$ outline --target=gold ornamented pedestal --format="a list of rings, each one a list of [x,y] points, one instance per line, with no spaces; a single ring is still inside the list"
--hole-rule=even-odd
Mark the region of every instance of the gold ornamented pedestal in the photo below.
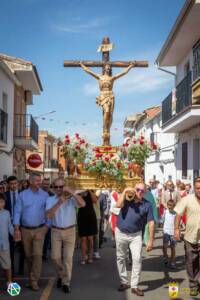
[[[128,187],[133,188],[137,182],[142,181],[142,178],[138,175],[142,173],[137,172],[137,169],[132,168],[132,172],[129,172],[129,170],[124,170],[123,173],[123,180],[120,180],[120,181],[115,178],[105,174],[100,175],[96,173],[92,173],[84,169],[84,167],[79,166],[80,173],[79,171],[76,175],[70,175],[65,178],[65,182],[66,184],[74,189],[80,190],[84,190],[89,189],[87,190],[111,189],[115,190],[120,191]],[[95,148],[98,153],[115,154],[118,152],[119,147],[115,146],[99,146]],[[131,175],[132,177],[129,176]]]
[[[84,170],[81,175],[75,176],[70,176],[66,177],[65,181],[67,185],[75,189],[95,189],[93,190],[101,189],[112,189],[121,191],[123,189],[128,187],[133,188],[137,182],[141,181],[141,177],[136,177],[130,178],[126,175],[124,175],[123,180],[124,181],[118,181],[114,178],[110,177],[112,176],[102,174],[101,176],[87,172],[88,171]]]
[[[137,182],[141,181],[143,179],[138,175],[140,174],[133,169],[130,173],[128,170],[124,170],[123,175],[123,180],[120,180],[120,181],[115,178],[105,174],[101,174],[101,175],[94,173],[92,173],[86,170],[82,167],[80,172],[78,172],[76,176],[72,175],[67,176],[65,179],[66,184],[74,189],[95,189],[93,190],[102,189],[111,189],[120,191],[128,187],[133,188]],[[113,154],[117,153],[118,149],[118,147],[114,146],[100,146],[95,148],[97,149],[98,148],[98,153],[104,153],[108,154],[113,153]],[[130,177],[129,175],[133,176],[134,177]]]

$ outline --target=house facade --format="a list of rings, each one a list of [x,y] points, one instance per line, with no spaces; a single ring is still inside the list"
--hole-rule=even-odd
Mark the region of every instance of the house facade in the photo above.
[[[36,168],[32,168],[27,163],[27,170],[30,174],[30,172],[34,172],[39,173],[42,177],[43,178],[49,178],[52,183],[56,178],[61,177],[65,177],[66,175],[66,161],[62,155],[62,154],[61,150],[62,146],[57,138],[51,135],[48,131],[44,130],[40,130],[39,132],[38,145],[38,149],[36,150],[31,151],[27,151],[27,157],[26,161],[28,161],[28,157],[32,154],[36,154],[36,153],[40,156],[42,163],[41,165]]]
[[[38,148],[38,126],[32,115],[27,113],[27,106],[33,104],[33,95],[38,95],[41,93],[42,89],[41,83],[36,68],[32,62],[2,54],[0,54],[0,82],[1,80],[0,89],[0,128],[1,132],[0,141],[0,181],[11,175],[16,175],[18,179],[24,179],[26,176],[26,151],[36,149]]]
[[[157,65],[161,67],[176,67],[176,73],[174,85],[175,89],[175,95],[170,94],[162,101],[162,128],[164,133],[174,133],[177,138],[177,142],[175,146],[175,156],[176,178],[186,182],[193,183],[194,178],[200,175],[200,16],[200,1],[196,0],[187,0],[175,23],[156,60]]]
[[[145,166],[145,182],[147,182],[151,179],[159,180],[162,183],[169,179],[171,179],[175,181],[176,177],[175,163],[174,158],[174,146],[176,142],[176,138],[174,134],[169,134],[163,133],[162,128],[162,115],[160,106],[157,106],[146,109],[141,113],[127,117],[124,123],[125,137],[130,137],[143,135],[147,141],[153,142],[159,145],[159,152],[154,152],[147,160]]]

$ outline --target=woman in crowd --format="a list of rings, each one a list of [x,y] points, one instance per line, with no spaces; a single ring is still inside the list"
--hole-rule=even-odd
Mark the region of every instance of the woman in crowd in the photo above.
[[[80,237],[81,241],[81,251],[82,257],[81,264],[85,264],[86,262],[91,263],[93,262],[93,240],[95,235],[97,235],[97,220],[93,204],[97,202],[97,198],[94,193],[93,193],[89,190],[85,190],[87,191],[80,191],[79,193],[82,197],[84,200],[87,206],[79,208],[77,220],[79,237]]]

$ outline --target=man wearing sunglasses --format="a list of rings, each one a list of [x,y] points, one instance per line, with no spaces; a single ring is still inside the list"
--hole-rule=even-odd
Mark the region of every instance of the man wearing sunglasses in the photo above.
[[[124,291],[131,287],[131,293],[135,294],[138,296],[144,296],[143,291],[138,288],[141,273],[142,261],[142,245],[143,233],[145,225],[149,222],[149,235],[150,237],[146,247],[146,251],[151,251],[153,247],[154,231],[154,223],[153,210],[150,202],[146,201],[144,198],[145,190],[145,186],[143,182],[135,184],[135,189],[128,188],[123,191],[117,202],[116,206],[121,209],[118,217],[117,226],[115,233],[116,241],[116,245],[117,265],[120,279],[121,283],[118,291]],[[127,271],[126,266],[126,261],[128,248],[130,248],[131,253],[132,257],[132,267],[131,286],[128,283]],[[127,197],[132,192],[135,197]]]
[[[70,293],[71,289],[70,285],[72,270],[72,263],[75,245],[76,233],[76,207],[85,207],[85,202],[81,196],[76,194],[73,190],[68,187],[64,186],[64,180],[59,178],[55,180],[54,185],[55,196],[49,197],[47,200],[46,213],[46,217],[52,220],[51,244],[52,246],[51,253],[52,259],[55,265],[58,276],[57,284],[57,288],[63,288],[64,293]]]

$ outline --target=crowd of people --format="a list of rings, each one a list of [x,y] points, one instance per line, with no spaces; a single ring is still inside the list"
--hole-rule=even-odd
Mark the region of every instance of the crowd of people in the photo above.
[[[34,291],[39,291],[39,282],[43,260],[52,259],[57,275],[57,288],[62,288],[64,293],[70,293],[73,263],[74,248],[80,247],[80,265],[92,264],[95,259],[101,259],[100,249],[108,237],[108,231],[116,249],[116,260],[120,281],[119,292],[131,288],[132,293],[143,297],[143,291],[139,288],[139,284],[142,267],[142,248],[145,243],[147,252],[153,249],[155,229],[160,227],[163,233],[163,260],[165,267],[176,268],[176,244],[184,234],[184,239],[186,258],[186,266],[190,287],[190,294],[195,297],[200,291],[198,280],[200,275],[200,224],[199,220],[200,214],[200,178],[195,179],[193,192],[191,185],[177,180],[176,185],[169,179],[164,185],[153,179],[146,184],[142,182],[137,182],[134,188],[127,188],[121,192],[109,190],[74,190],[67,186],[62,178],[57,178],[52,184],[48,178],[43,179],[37,174],[31,174],[28,180],[18,181],[15,176],[8,177],[6,181],[0,182],[0,264],[5,273],[8,284],[12,282],[14,274],[24,274],[24,262],[26,258],[29,277],[29,287]],[[128,258],[132,265],[131,283],[129,284],[126,265]],[[15,260],[18,252],[18,268]],[[168,247],[172,251],[168,257]]]

